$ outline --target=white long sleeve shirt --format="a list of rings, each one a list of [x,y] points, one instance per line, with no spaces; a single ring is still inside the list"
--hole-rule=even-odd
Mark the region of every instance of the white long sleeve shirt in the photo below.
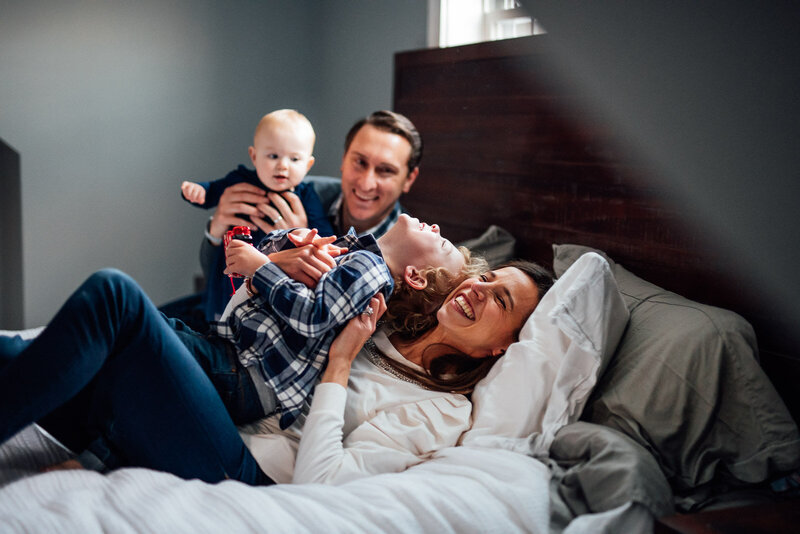
[[[317,384],[308,416],[299,418],[289,429],[281,431],[276,417],[265,419],[242,432],[243,439],[264,472],[278,483],[297,483],[316,482],[337,484],[368,475],[389,472],[400,472],[431,457],[434,452],[455,444],[470,424],[471,404],[464,395],[431,391],[396,377],[372,362],[365,347],[354,359],[347,389],[332,383]],[[413,367],[391,344],[384,332],[378,331],[372,338],[379,350],[386,356]]]

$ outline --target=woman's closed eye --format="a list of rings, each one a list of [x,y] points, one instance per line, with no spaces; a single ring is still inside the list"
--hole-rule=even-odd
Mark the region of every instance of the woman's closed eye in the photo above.
[[[504,297],[494,288],[491,289],[495,299],[502,308],[503,310],[507,310],[508,306]],[[485,275],[480,275],[480,279],[484,282],[489,282],[489,276]]]

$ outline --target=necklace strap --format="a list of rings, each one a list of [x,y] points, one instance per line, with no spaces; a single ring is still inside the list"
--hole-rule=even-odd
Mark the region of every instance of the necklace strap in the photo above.
[[[400,372],[387,362],[387,358],[378,348],[372,339],[373,338],[369,338],[364,345],[368,357],[371,362],[372,363],[386,373],[398,379],[418,386],[422,388],[427,389],[425,385],[419,381],[412,378]]]

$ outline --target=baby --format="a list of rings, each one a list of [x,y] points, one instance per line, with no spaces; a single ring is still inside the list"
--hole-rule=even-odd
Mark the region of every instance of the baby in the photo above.
[[[308,217],[308,227],[318,229],[319,235],[326,236],[334,233],[312,184],[300,184],[314,163],[313,151],[315,135],[312,125],[305,116],[295,110],[281,109],[265,115],[259,122],[255,131],[253,145],[247,149],[255,171],[241,165],[223,178],[214,181],[197,183],[184,181],[181,186],[182,195],[188,201],[206,209],[216,207],[226,188],[238,183],[245,182],[275,193],[291,191],[299,196]]]

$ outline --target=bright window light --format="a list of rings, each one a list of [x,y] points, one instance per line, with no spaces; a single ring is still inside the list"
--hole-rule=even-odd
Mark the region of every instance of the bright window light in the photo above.
[[[523,9],[520,0],[429,0],[429,41],[432,46],[447,47],[484,41],[497,40],[546,33],[543,27]]]

